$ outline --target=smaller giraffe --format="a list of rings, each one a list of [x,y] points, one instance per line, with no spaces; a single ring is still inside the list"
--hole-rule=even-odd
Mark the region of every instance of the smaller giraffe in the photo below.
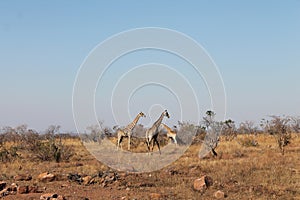
[[[140,112],[131,123],[126,126],[126,127],[122,129],[118,129],[117,132],[118,139],[117,140],[117,150],[121,145],[121,144],[123,137],[128,137],[128,150],[130,150],[130,145],[132,133],[132,131],[136,125],[138,121],[140,118],[141,117],[146,117],[146,115],[142,112]]]
[[[174,126],[174,129],[171,129],[170,127],[163,123],[161,123],[160,128],[159,127],[160,131],[166,131],[167,133],[167,137],[168,139],[172,139],[176,146],[178,145],[176,144],[178,144],[176,139],[177,135],[177,128],[178,127]]]
[[[166,109],[152,126],[151,128],[147,129],[146,134],[146,140],[148,151],[149,153],[150,151],[150,146],[151,142],[153,142],[152,147],[152,151],[153,151],[155,143],[157,144],[159,151],[159,152],[161,155],[159,143],[157,139],[159,132],[159,128],[161,124],[164,117],[170,118],[169,114]]]

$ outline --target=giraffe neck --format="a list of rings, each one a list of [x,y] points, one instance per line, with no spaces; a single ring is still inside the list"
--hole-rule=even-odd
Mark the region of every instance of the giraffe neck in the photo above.
[[[164,117],[164,113],[162,113],[158,120],[155,122],[153,126],[157,128],[159,127],[162,122],[162,121]]]
[[[126,128],[128,130],[132,130],[134,128],[138,121],[140,117],[139,113],[135,118]]]
[[[168,132],[173,132],[173,130],[165,124],[162,124]]]

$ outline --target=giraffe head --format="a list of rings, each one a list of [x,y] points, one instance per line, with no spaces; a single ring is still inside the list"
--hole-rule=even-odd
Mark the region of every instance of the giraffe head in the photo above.
[[[146,115],[142,112],[140,112],[139,115],[141,117],[146,117]]]
[[[179,132],[178,131],[177,127],[178,126],[174,125],[172,131],[175,133]]]
[[[164,114],[167,118],[170,118],[169,114],[167,110],[166,111],[165,109]]]

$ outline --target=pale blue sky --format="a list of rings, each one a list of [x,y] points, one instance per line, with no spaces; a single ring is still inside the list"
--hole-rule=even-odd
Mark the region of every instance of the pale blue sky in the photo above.
[[[300,115],[300,7],[300,0],[238,1],[163,1],[29,1],[0,0],[0,89],[1,93],[0,116],[0,126],[14,126],[25,123],[38,130],[45,130],[49,124],[58,124],[62,126],[62,130],[75,130],[72,114],[72,89],[78,68],[88,54],[96,45],[110,36],[129,29],[144,27],[161,27],[177,30],[193,38],[205,48],[218,66],[226,88],[227,98],[227,116],[236,121],[252,120],[257,122],[262,118],[270,114],[284,115]]]

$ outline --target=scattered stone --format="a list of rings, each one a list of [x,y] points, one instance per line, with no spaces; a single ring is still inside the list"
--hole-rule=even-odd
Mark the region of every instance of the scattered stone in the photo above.
[[[63,188],[66,187],[70,187],[70,186],[69,182],[68,184],[65,184],[67,183],[63,184],[59,187]]]
[[[91,176],[86,176],[82,178],[82,181],[83,185],[87,185],[91,184],[93,180]]]
[[[214,197],[217,199],[221,199],[225,198],[225,193],[223,191],[219,190],[214,193]]]
[[[209,187],[213,185],[213,179],[209,176],[205,176],[205,182],[207,187]]]
[[[44,188],[40,188],[37,186],[28,186],[28,193],[41,193],[46,189]]]
[[[55,197],[53,200],[65,200],[65,198],[61,195],[57,195],[59,196],[55,199]]]
[[[83,163],[75,163],[75,165],[76,167],[83,166]]]
[[[81,184],[83,180],[82,179],[81,175],[72,173],[69,173],[67,176],[68,180],[74,181],[80,184]]]
[[[294,168],[291,168],[292,173],[299,174],[299,170]]]
[[[39,175],[38,176],[38,180],[40,180],[42,182],[50,182],[54,180],[55,179],[55,175],[48,172],[44,172],[46,173],[43,173]]]
[[[0,199],[2,197],[10,194],[10,190],[9,192],[7,188],[6,188],[0,191]]]
[[[252,185],[249,189],[249,193],[252,193],[254,189]]]
[[[125,173],[119,173],[118,176],[119,174],[119,178],[123,179],[127,177],[126,176],[129,174]]]
[[[200,178],[199,178],[195,180],[194,179],[194,183],[193,186],[195,190],[200,191],[204,191],[206,189],[206,185],[204,179]]]
[[[20,194],[24,194],[28,193],[28,186],[18,186],[17,189],[17,193]]]
[[[59,195],[51,193],[45,193],[47,194],[43,194],[40,196],[40,200],[47,200],[51,198],[54,198],[55,195],[55,198]]]
[[[171,175],[176,175],[180,173],[176,170],[171,168],[167,169],[165,171],[166,174]]]
[[[25,174],[21,174],[14,176],[14,180],[17,181],[28,181],[32,179],[32,176]]]
[[[205,175],[203,176],[202,177],[195,180],[193,186],[195,190],[203,192],[206,189],[213,184],[213,181],[211,177]]]
[[[40,196],[40,200],[65,200],[65,198],[61,195],[59,195],[55,193],[45,193],[47,194],[43,194]]]
[[[7,183],[3,181],[1,181],[0,184],[0,191],[4,189],[6,187]]]
[[[153,199],[158,199],[162,198],[162,195],[158,193],[150,193],[150,198]]]
[[[16,183],[12,183],[10,187],[11,189],[11,191],[17,191],[17,189],[18,185]]]

